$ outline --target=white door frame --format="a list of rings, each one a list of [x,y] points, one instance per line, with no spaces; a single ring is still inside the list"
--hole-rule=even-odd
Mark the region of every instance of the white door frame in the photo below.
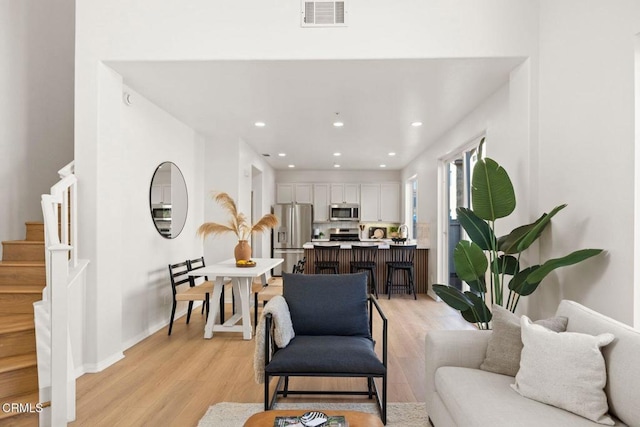
[[[448,252],[449,230],[449,199],[448,195],[449,191],[449,173],[448,166],[450,162],[457,158],[464,158],[463,154],[468,151],[477,147],[481,139],[487,134],[484,130],[481,134],[473,138],[468,142],[452,151],[446,155],[438,159],[438,171],[437,198],[438,202],[437,213],[437,229],[439,230],[437,234],[437,256],[436,283],[445,284],[449,284],[449,256]],[[465,200],[468,199],[468,194],[465,194]],[[465,187],[465,193],[469,190]],[[484,148],[486,151],[486,144]],[[465,176],[465,183],[467,181]]]
[[[418,184],[418,176],[419,175],[415,174],[405,180],[404,207],[405,205],[404,214],[404,222],[408,227],[408,238],[413,239],[417,239],[417,235],[414,235],[413,228],[413,192],[412,185],[415,180],[416,184],[416,189]],[[418,214],[418,206],[416,206],[416,217]],[[417,193],[416,196],[416,201],[418,201],[417,198]]]

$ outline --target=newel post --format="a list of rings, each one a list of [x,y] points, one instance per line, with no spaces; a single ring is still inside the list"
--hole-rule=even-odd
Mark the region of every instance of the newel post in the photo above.
[[[51,302],[51,426],[65,426],[69,420],[75,419],[75,383],[69,383],[69,362],[70,352],[68,338],[68,284],[69,264],[68,255],[72,247],[63,243],[49,247],[50,258]]]

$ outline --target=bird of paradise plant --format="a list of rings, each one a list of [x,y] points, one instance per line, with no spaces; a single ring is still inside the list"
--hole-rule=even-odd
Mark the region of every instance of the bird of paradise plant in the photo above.
[[[492,314],[487,305],[488,301],[487,293],[490,293],[490,303],[505,307],[514,313],[521,296],[528,296],[536,290],[545,277],[555,269],[576,264],[601,253],[602,249],[584,249],[575,251],[563,257],[548,260],[542,264],[526,267],[521,264],[521,254],[537,240],[556,214],[568,205],[563,204],[542,215],[533,223],[515,228],[508,235],[497,237],[495,233],[495,223],[497,219],[508,217],[516,208],[516,200],[514,189],[506,170],[495,161],[489,158],[481,158],[474,167],[471,186],[472,208],[456,208],[460,224],[467,233],[469,240],[461,240],[454,249],[453,256],[454,264],[459,278],[468,284],[469,290],[464,292],[452,286],[444,284],[433,284],[433,290],[445,303],[460,311],[464,319],[477,325],[481,329],[488,329]],[[502,294],[508,285],[509,292],[505,302]],[[484,137],[477,152],[482,153]]]
[[[247,240],[252,233],[266,231],[274,227],[278,224],[278,220],[276,216],[272,214],[266,214],[255,223],[251,225],[244,214],[238,211],[235,201],[225,192],[212,193],[212,198],[230,213],[230,219],[227,224],[223,224],[212,222],[203,223],[197,230],[197,234],[204,238],[210,235],[224,234],[230,232],[236,235],[239,241]]]

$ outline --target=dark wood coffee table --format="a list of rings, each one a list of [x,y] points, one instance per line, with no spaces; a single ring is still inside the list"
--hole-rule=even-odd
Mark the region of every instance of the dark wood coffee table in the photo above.
[[[383,427],[381,419],[376,415],[356,411],[336,410],[317,410],[330,416],[341,415],[345,416],[349,424],[349,427]],[[252,415],[245,423],[243,427],[272,427],[276,416],[300,416],[310,410],[269,410]]]

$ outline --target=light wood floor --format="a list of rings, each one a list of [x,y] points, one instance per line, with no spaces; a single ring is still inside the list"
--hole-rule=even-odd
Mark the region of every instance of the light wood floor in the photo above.
[[[163,329],[125,352],[125,358],[100,373],[83,375],[77,382],[77,420],[71,426],[195,426],[210,405],[220,402],[263,402],[263,386],[255,383],[253,373],[254,340],[244,341],[239,333],[216,333],[211,340],[203,340],[204,317],[198,312],[192,316],[190,324],[186,326],[184,317],[175,321],[171,337]],[[394,295],[390,301],[382,294],[379,301],[389,320],[388,370],[389,374],[388,402],[424,402],[424,335],[429,329],[466,329],[471,327],[458,313],[443,303],[438,303],[421,294],[416,302],[411,297]],[[366,386],[364,379],[291,379],[291,387],[345,387],[361,389]],[[290,397],[287,401],[348,401],[362,398],[352,397],[325,399],[307,396],[305,400]]]

